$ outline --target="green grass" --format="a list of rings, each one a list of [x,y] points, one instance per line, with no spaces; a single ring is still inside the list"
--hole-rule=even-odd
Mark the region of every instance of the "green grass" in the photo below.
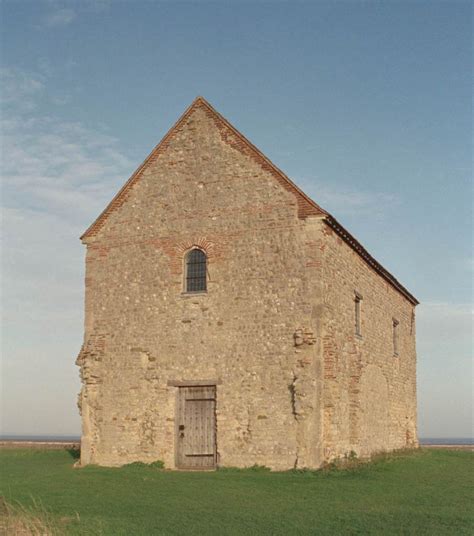
[[[73,456],[66,451],[2,449],[0,453],[0,492],[9,504],[28,509],[40,504],[44,514],[55,519],[61,534],[147,535],[285,535],[334,534],[461,535],[474,533],[472,456],[471,452],[426,449],[392,456],[347,470],[272,473],[264,470],[223,470],[215,472],[171,472],[138,464],[118,469],[89,466],[81,469],[73,469]]]

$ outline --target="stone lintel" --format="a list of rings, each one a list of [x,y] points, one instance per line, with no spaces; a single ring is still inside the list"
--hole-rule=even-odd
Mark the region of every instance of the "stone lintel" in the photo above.
[[[223,382],[219,379],[212,380],[168,380],[167,384],[168,386],[181,387],[204,386],[212,386],[219,385]]]

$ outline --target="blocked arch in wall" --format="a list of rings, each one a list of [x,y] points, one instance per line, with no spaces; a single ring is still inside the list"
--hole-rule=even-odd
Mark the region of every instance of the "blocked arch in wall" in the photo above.
[[[359,454],[366,456],[378,451],[389,450],[390,417],[389,412],[389,390],[387,381],[380,367],[376,365],[369,364],[363,373],[361,377],[359,385],[360,397],[359,402],[360,406],[359,433]]]

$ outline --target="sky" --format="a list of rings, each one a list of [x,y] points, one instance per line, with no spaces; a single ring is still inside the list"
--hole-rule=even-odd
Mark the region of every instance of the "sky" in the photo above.
[[[209,2],[6,0],[1,1],[1,30],[2,282],[1,434],[80,435],[80,423],[76,402],[80,386],[78,369],[74,364],[83,336],[84,248],[78,238],[196,96],[202,95],[306,192],[351,231],[370,252],[418,298],[417,321],[419,432],[420,437],[472,437],[472,113],[472,15],[470,2],[238,2]]]

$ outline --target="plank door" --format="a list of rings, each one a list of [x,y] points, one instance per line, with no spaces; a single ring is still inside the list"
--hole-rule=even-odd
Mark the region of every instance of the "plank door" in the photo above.
[[[177,464],[178,468],[201,469],[207,469],[216,467],[215,413],[216,391],[215,386],[197,386],[195,387],[180,387],[178,394],[178,412],[176,445],[177,443]]]

